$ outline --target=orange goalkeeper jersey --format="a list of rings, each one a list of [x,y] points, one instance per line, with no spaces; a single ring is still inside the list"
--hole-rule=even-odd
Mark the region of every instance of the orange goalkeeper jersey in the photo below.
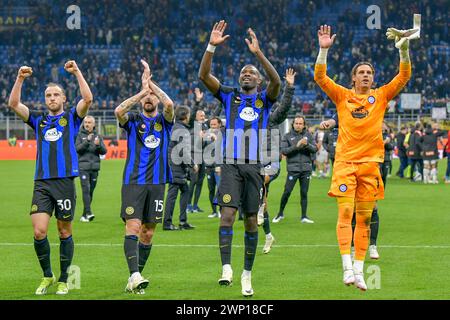
[[[335,161],[358,162],[384,162],[384,145],[382,137],[382,124],[385,112],[388,106],[388,102],[400,92],[410,78],[411,74],[411,64],[402,62],[400,65],[400,71],[392,81],[382,87],[375,89],[371,89],[368,94],[358,94],[352,89],[348,89],[337,84],[326,75],[326,64],[315,64],[315,80],[320,87],[336,105],[339,125],[339,133],[336,148],[336,152]]]

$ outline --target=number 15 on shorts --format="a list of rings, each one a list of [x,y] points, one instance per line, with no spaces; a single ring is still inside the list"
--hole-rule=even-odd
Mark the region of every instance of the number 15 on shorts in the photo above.
[[[154,200],[155,204],[155,212],[162,212],[163,210],[163,200]]]

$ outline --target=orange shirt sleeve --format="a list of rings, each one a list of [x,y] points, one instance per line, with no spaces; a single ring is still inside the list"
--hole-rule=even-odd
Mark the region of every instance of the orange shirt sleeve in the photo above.
[[[326,64],[316,64],[314,72],[314,80],[319,86],[327,95],[334,103],[337,106],[344,94],[347,89],[335,83],[331,78],[327,76],[326,71],[327,67]]]
[[[399,93],[405,86],[411,77],[411,62],[401,62],[400,64],[399,73],[387,84],[381,87],[380,88],[386,98],[387,101],[389,101],[393,98],[399,94]]]

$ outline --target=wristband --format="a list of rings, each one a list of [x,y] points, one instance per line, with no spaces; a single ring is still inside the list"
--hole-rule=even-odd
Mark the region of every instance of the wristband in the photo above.
[[[206,50],[207,51],[211,53],[214,53],[215,52],[216,46],[209,44],[208,45],[208,46]]]

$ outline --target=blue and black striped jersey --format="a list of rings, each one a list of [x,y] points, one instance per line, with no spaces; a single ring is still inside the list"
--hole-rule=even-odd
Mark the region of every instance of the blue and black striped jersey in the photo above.
[[[44,112],[40,112],[30,111],[29,117],[26,123],[34,130],[37,143],[37,154],[36,161],[35,180],[40,180],[60,178],[73,177],[78,176],[78,158],[75,145],[75,142],[82,120],[78,115],[75,106],[68,111],[56,116],[52,116]]]
[[[124,125],[120,125],[127,133],[128,140],[127,143],[128,148],[127,157],[123,177],[123,184],[163,184],[171,182],[172,176],[168,162],[168,150],[173,122],[168,122],[161,113],[152,118],[148,118],[141,113],[134,113],[130,112],[128,115],[128,120]]]
[[[266,94],[266,90],[250,95],[243,94],[236,88],[221,86],[215,96],[224,106],[226,120],[225,135],[223,142],[224,160],[229,163],[238,161],[258,163],[262,162],[262,157],[261,146],[264,141],[267,141],[268,128],[271,108],[274,102],[269,99]]]

